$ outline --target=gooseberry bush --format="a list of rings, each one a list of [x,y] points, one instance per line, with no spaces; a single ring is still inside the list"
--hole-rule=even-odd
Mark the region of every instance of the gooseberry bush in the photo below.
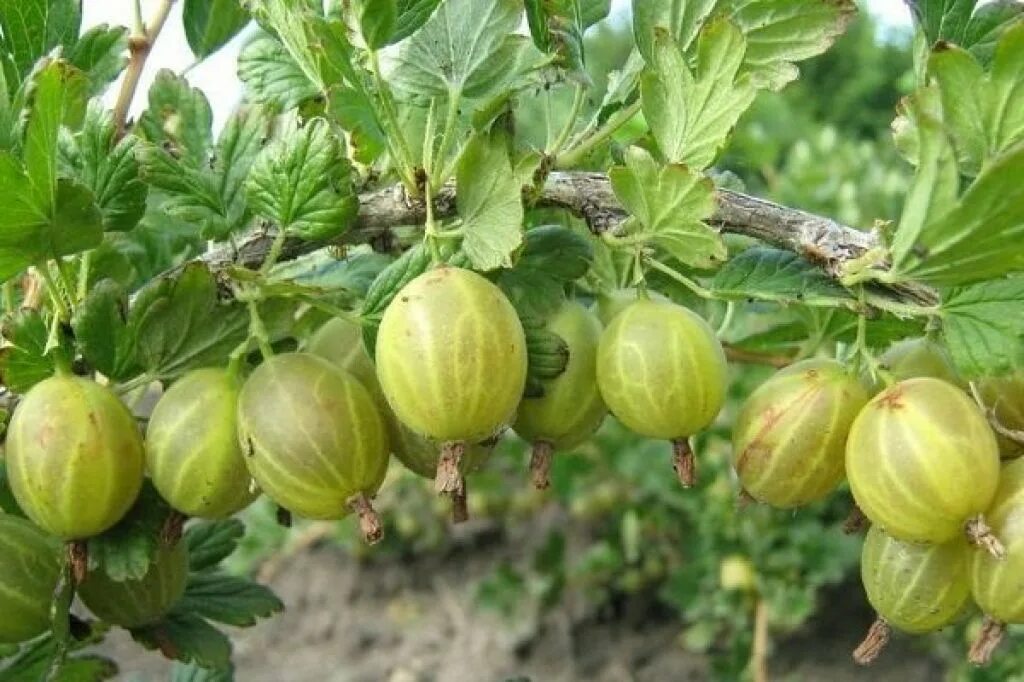
[[[985,614],[969,660],[986,665],[1008,625],[1024,623],[1024,471],[1014,459],[1024,451],[1024,13],[1017,3],[907,0],[916,21],[914,88],[894,112],[892,145],[914,170],[898,215],[879,215],[864,229],[750,195],[716,167],[739,120],[761,94],[780,91],[799,77],[799,62],[826,52],[855,16],[853,0],[637,0],[632,7],[632,51],[604,83],[590,77],[585,33],[609,14],[609,0],[222,0],[184,0],[182,18],[191,51],[202,61],[244,30],[252,31],[237,63],[246,98],[214,138],[210,102],[180,74],[159,70],[141,115],[129,118],[137,85],[175,0],[153,0],[129,27],[98,26],[83,32],[76,0],[1,0],[0,7],[0,260],[4,450],[0,482],[0,680],[100,680],[116,673],[116,663],[88,651],[114,626],[178,663],[181,676],[231,677],[231,644],[216,625],[249,626],[284,607],[268,588],[223,569],[245,529],[235,515],[261,496],[277,507],[279,520],[356,518],[365,542],[376,543],[389,525],[372,503],[387,486],[390,456],[449,500],[453,522],[470,516],[468,489],[514,432],[531,445],[526,484],[564,498],[558,475],[574,465],[571,452],[606,438],[612,421],[644,441],[643,476],[652,481],[646,530],[633,512],[621,524],[636,582],[661,573],[664,556],[643,553],[644,532],[697,546],[742,515],[788,523],[765,509],[836,503],[870,526],[862,550],[862,580],[877,619],[853,658],[870,664],[895,629],[917,634],[944,628],[971,612]],[[748,560],[738,553],[723,560],[717,587],[742,602],[761,588]],[[697,521],[692,538],[678,532],[656,507],[671,500]],[[774,537],[739,530],[726,542],[770,554]],[[727,434],[733,445],[728,462],[701,451],[709,433]],[[684,577],[665,588],[666,600],[684,604],[702,584]],[[756,387],[736,368],[750,363],[779,369]],[[620,466],[606,462],[604,487],[613,503]],[[755,647],[763,652],[764,602],[757,599]],[[549,109],[540,132],[527,117],[539,99]],[[687,616],[714,619],[715,602],[701,602]]]

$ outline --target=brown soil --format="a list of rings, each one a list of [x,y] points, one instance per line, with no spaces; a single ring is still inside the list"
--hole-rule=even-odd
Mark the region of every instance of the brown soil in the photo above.
[[[470,522],[454,529],[457,541],[445,556],[429,556],[407,561],[358,562],[334,547],[322,546],[288,558],[270,584],[287,604],[287,612],[252,629],[234,632],[236,679],[242,682],[502,682],[511,679],[535,682],[654,682],[712,680],[707,657],[685,651],[678,644],[680,625],[672,613],[658,606],[653,597],[636,597],[605,613],[585,613],[570,593],[561,606],[541,616],[528,616],[511,621],[475,607],[472,587],[503,561],[517,558],[519,543],[492,528]],[[941,679],[941,668],[898,637],[870,670],[856,667],[849,656],[873,618],[846,590],[823,602],[838,604],[795,635],[777,643],[768,662],[768,680],[850,682],[860,680],[914,682]],[[121,663],[121,680],[135,682],[167,680],[169,665],[156,654],[142,651],[123,633],[117,633],[103,647]]]

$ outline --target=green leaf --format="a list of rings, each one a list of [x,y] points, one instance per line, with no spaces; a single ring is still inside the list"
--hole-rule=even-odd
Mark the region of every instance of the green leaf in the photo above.
[[[347,28],[342,21],[324,18],[313,3],[290,0],[250,0],[249,6],[254,16],[264,28],[274,32],[300,69],[322,94],[327,92],[330,87],[342,84],[353,86],[361,82],[352,64],[352,47],[347,38]]]
[[[1014,1],[999,1],[978,7],[978,0],[906,0],[917,24],[923,31],[929,46],[943,40],[969,50],[986,65],[991,57],[995,43],[1004,31],[1018,21],[1024,11],[1024,6]]]
[[[816,306],[833,306],[850,304],[854,302],[849,292],[823,273],[820,269],[791,252],[765,247],[752,247],[733,257],[716,274],[712,281],[711,288],[717,295],[734,300],[756,299]]]
[[[238,0],[185,0],[183,11],[183,21],[187,41],[194,55],[200,59],[204,58],[217,51],[243,29],[249,22],[249,15]]]
[[[714,161],[739,118],[752,102],[756,93],[747,76],[736,77],[744,57],[745,43],[742,33],[730,21],[716,21],[706,25],[697,40],[695,69],[691,75],[684,56],[670,35],[661,29],[656,32],[652,72],[645,74],[641,81],[641,94],[644,114],[662,153],[669,162],[686,164],[694,168],[705,168]]]
[[[917,159],[917,170],[905,200],[898,228],[891,246],[893,264],[898,269],[908,257],[916,241],[929,224],[949,211],[956,203],[960,180],[954,153],[948,137],[941,124],[922,110],[922,104],[918,99],[908,98],[904,103],[901,115],[910,122],[917,138],[914,148]]]
[[[397,26],[399,9],[397,0],[362,0],[357,6],[359,28],[364,41],[369,49],[375,50],[390,44],[393,35]]]
[[[745,36],[747,45],[741,73],[749,73],[753,84],[759,88],[779,89],[796,78],[799,72],[794,63],[821,54],[842,34],[856,12],[854,0],[666,0],[662,2],[634,0],[634,34],[639,51],[649,63],[653,62],[655,50],[655,33],[658,28],[666,30],[687,54],[691,44],[705,22],[714,14],[727,18],[739,28]]]
[[[149,92],[149,105],[139,118],[136,128],[143,138],[168,151],[194,167],[201,167],[207,159],[212,142],[212,112],[208,100],[201,90],[189,86],[186,80],[166,69],[158,72]]]
[[[134,136],[126,136],[118,142],[112,116],[95,100],[89,107],[81,130],[73,134],[67,131],[60,137],[59,160],[62,174],[71,177],[91,191],[102,216],[102,223],[104,231],[125,231],[133,229],[145,213],[148,189],[140,177],[140,171],[136,156],[138,141]]]
[[[158,650],[167,658],[187,663],[193,663],[203,668],[225,670],[230,668],[231,642],[223,633],[199,617],[194,615],[174,610],[161,621],[153,625],[131,630],[132,638],[147,649]]]
[[[298,107],[302,103],[317,96],[320,92],[315,83],[311,81],[292,57],[285,46],[276,37],[262,32],[256,36],[243,47],[238,59],[238,75],[245,87],[248,98],[257,103],[271,106],[279,110],[286,110]]]
[[[430,267],[432,260],[430,251],[421,242],[408,249],[398,258],[379,273],[370,285],[364,298],[361,315],[364,321],[363,332],[364,344],[372,357],[374,353],[377,331],[383,313],[400,290],[413,279],[423,273]]]
[[[964,174],[975,175],[989,161],[1024,138],[1024,21],[1004,32],[996,48],[990,74],[986,74],[981,64],[967,51],[946,43],[935,46],[929,61],[929,72],[938,82],[943,111],[943,118],[953,137]]]
[[[255,160],[246,184],[247,195],[254,212],[273,221],[281,229],[307,240],[327,240],[342,234],[350,227],[358,210],[358,199],[350,183],[350,168],[342,148],[324,120],[315,118],[301,128],[293,129],[264,149]]]
[[[248,627],[256,624],[258,619],[268,617],[283,610],[284,604],[270,589],[244,578],[216,572],[205,572],[190,576],[185,594],[175,609],[180,612],[198,616],[213,621],[238,627]]]
[[[370,285],[365,296],[361,312],[362,316],[367,317],[382,314],[391,302],[398,291],[413,279],[427,270],[431,263],[431,253],[421,244],[417,244],[407,250],[398,258],[379,273]]]
[[[387,138],[378,120],[376,111],[371,100],[362,91],[342,86],[331,88],[328,94],[327,107],[327,114],[349,133],[349,145],[355,160],[365,164],[370,164],[382,154],[387,146]]]
[[[549,225],[530,229],[525,234],[525,246],[514,267],[500,272],[497,282],[520,312],[542,318],[555,311],[564,299],[564,289],[566,285],[582,277],[588,272],[593,261],[593,248],[589,239],[577,231],[555,225]]]
[[[968,45],[971,52],[984,64],[990,63],[997,42],[1004,31],[1018,23],[1024,16],[1024,5],[1016,0],[996,0],[977,8],[968,25],[962,44]]]
[[[245,525],[236,518],[214,521],[200,521],[190,525],[184,535],[189,551],[189,571],[195,573],[215,569],[219,563],[233,553],[245,531]]]
[[[727,257],[726,247],[719,234],[705,223],[715,210],[714,187],[710,180],[692,172],[685,165],[671,164],[661,166],[644,150],[634,147],[626,152],[626,166],[612,168],[609,173],[612,188],[619,201],[632,216],[625,228],[628,233],[666,251],[674,258],[690,266],[704,268],[714,267]]]
[[[143,145],[138,154],[146,181],[168,194],[160,209],[174,216],[198,226],[200,235],[208,239],[222,240],[243,230],[249,223],[251,216],[243,188],[253,163],[270,132],[271,120],[264,110],[253,108],[240,111],[230,118],[222,131],[210,160],[198,166],[183,162],[165,149],[152,145]]]
[[[1006,372],[1024,364],[1024,317],[1020,313],[1024,305],[1024,277],[991,281],[949,290],[943,297],[940,314],[944,341],[961,375],[967,378]]]
[[[584,81],[588,80],[585,68],[583,34],[587,27],[579,0],[526,0],[525,5],[527,19],[534,45],[541,51],[554,57],[553,64],[569,71],[577,78]]]
[[[89,365],[109,377],[119,379],[136,374],[139,369],[134,354],[133,341],[127,327],[128,297],[123,287],[111,280],[105,279],[95,284],[75,311],[72,321],[76,344],[83,357]]]
[[[6,462],[5,458],[0,458],[0,511],[7,514],[17,516],[23,518],[27,518],[15,499],[10,487],[6,469]],[[5,414],[5,419],[10,416]]]
[[[38,60],[59,45],[70,49],[78,36],[81,19],[81,3],[77,0],[5,0],[0,6],[0,51],[11,56],[17,74],[24,79]],[[21,80],[9,85],[17,87]]]
[[[513,77],[523,38],[515,33],[522,19],[522,4],[516,0],[495,0],[488,2],[473,0],[445,0],[426,24],[401,45],[388,80],[392,87],[410,97],[419,98],[449,97],[456,93],[462,96],[476,98],[498,90]]]
[[[726,0],[725,6],[732,21],[740,27],[746,37],[747,49],[744,58],[743,72],[750,73],[755,86],[778,90],[798,77],[799,72],[794,63],[819,55],[829,48],[845,30],[856,14],[857,8],[854,0]]]
[[[58,136],[62,125],[77,127],[81,122],[85,112],[88,82],[83,73],[63,60],[52,60],[33,76],[26,100],[28,110],[23,147],[23,158],[26,172],[34,187],[37,205],[52,216],[56,205]]]
[[[1024,269],[1024,204],[1020,179],[1024,173],[1024,143],[991,162],[966,190],[955,207],[927,224],[894,274],[939,286],[963,284],[998,277],[1009,272]]]
[[[214,669],[213,670],[201,667],[194,664],[186,664],[176,661],[172,667],[171,672],[171,682],[233,682],[234,678],[234,672],[232,668],[218,670]]]
[[[0,152],[0,203],[5,208],[0,213],[0,281],[4,281],[16,275],[30,265],[55,257],[72,254],[98,246],[102,239],[102,218],[90,192],[85,188],[67,180],[57,181],[54,206],[39,203],[49,199],[40,193],[18,162],[6,152]]]
[[[505,143],[500,135],[485,135],[477,134],[468,142],[459,159],[456,170],[457,212],[462,221],[463,241],[462,248],[475,269],[486,270],[512,266],[511,254],[523,243],[523,222],[522,189],[513,172]]]
[[[88,93],[90,97],[102,94],[106,87],[116,79],[127,63],[128,39],[128,29],[122,26],[111,27],[106,24],[101,24],[91,28],[81,36],[66,55],[70,63],[86,74],[90,83]]]
[[[46,324],[39,312],[34,310],[21,310],[5,316],[0,329],[5,345],[0,351],[0,383],[15,393],[25,393],[38,382],[50,377],[56,371],[52,356],[46,354],[48,331]]]
[[[88,544],[89,571],[102,570],[113,581],[138,580],[144,576],[155,558],[158,547],[160,533],[171,510],[148,481],[146,481],[135,503],[126,516],[112,528],[100,535],[89,539]]]
[[[333,293],[346,292],[360,298],[366,295],[368,288],[382,270],[390,264],[390,260],[387,256],[375,252],[366,245],[361,245],[343,256],[334,256],[329,249],[322,249],[276,265],[269,274],[268,281],[272,283],[281,282],[288,282]]]
[[[156,279],[137,295],[128,318],[129,332],[136,341],[136,352],[140,363],[152,377],[168,379],[175,377],[192,368],[223,364],[232,350],[246,339],[248,330],[249,316],[244,306],[236,302],[221,303],[218,299],[217,281],[204,263],[194,262],[185,266],[176,277]]]
[[[391,38],[392,43],[400,41],[416,32],[431,16],[439,4],[441,0],[398,0],[398,15],[395,31]]]
[[[704,23],[718,4],[718,0],[667,0],[656,2],[651,2],[644,0],[633,0],[633,32],[637,47],[646,61],[653,62],[655,51],[655,33],[657,29],[666,29],[682,50],[686,51]]]

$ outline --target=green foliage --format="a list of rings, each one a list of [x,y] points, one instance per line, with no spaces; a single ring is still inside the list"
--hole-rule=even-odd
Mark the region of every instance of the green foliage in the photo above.
[[[207,95],[167,69],[158,72],[138,120],[128,120],[132,78],[113,113],[102,104],[130,58],[127,27],[103,25],[82,32],[79,3],[68,0],[0,1],[0,279],[3,283],[0,376],[6,393],[20,394],[58,371],[95,376],[132,404],[194,367],[227,365],[241,376],[277,351],[301,347],[314,328],[332,316],[358,323],[370,358],[382,315],[404,284],[441,263],[483,272],[511,300],[526,332],[529,397],[571,362],[565,342],[544,325],[566,300],[597,301],[668,297],[705,315],[736,358],[777,365],[814,356],[836,357],[858,372],[878,373],[878,354],[894,341],[926,333],[945,347],[965,380],[1024,368],[1024,195],[1024,24],[1019,3],[960,0],[909,0],[919,31],[913,46],[898,36],[880,47],[874,23],[854,19],[852,0],[636,0],[629,20],[609,19],[609,0],[355,0],[323,4],[308,0],[185,0],[180,21],[197,62],[218,51],[255,19],[259,27],[238,58],[246,98],[218,131]],[[836,532],[847,508],[842,495],[791,515],[760,507],[736,509],[727,421],[766,372],[737,365],[724,418],[694,440],[702,472],[697,490],[682,491],[667,470],[667,445],[638,440],[611,419],[589,443],[554,458],[549,496],[521,491],[522,444],[507,437],[487,469],[473,475],[468,503],[474,513],[512,519],[545,503],[565,511],[529,551],[474,587],[481,604],[508,617],[537,616],[570,594],[595,608],[634,593],[654,595],[683,621],[682,645],[711,655],[719,679],[739,679],[751,656],[754,611],[768,612],[772,633],[789,633],[814,613],[821,587],[843,581],[856,561],[857,541]],[[171,676],[178,681],[232,679],[230,639],[213,624],[248,627],[284,607],[270,591],[244,577],[264,546],[280,547],[287,534],[260,503],[240,521],[192,522],[186,530],[191,573],[185,595],[161,622],[131,632],[139,643],[178,661]],[[150,486],[116,527],[88,541],[90,567],[118,581],[142,576],[175,528],[167,506]],[[5,653],[0,680],[39,679],[49,665],[61,666],[59,680],[97,680],[115,674],[111,663],[78,650],[103,638],[103,625],[76,639],[64,618],[72,596],[67,579],[54,597],[54,633]],[[396,469],[378,500],[385,514],[384,557],[437,549],[447,535],[435,494]],[[836,226],[722,190],[727,186],[836,220]],[[962,679],[1010,679],[1015,653],[990,673],[958,671]],[[0,507],[17,514],[17,505],[0,483]],[[349,517],[336,531],[346,539],[358,521]],[[852,237],[842,224],[876,232]],[[883,135],[895,112],[894,143]]]
[[[186,0],[183,9],[183,21],[187,40],[194,55],[201,59],[215,52],[232,38],[248,24],[250,17],[238,0],[215,0],[211,1],[195,0]]]

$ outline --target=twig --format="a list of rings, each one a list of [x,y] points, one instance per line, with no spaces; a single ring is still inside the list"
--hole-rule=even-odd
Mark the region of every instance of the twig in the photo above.
[[[175,0],[160,0],[152,21],[142,33],[137,25],[128,40],[130,55],[122,83],[113,111],[113,116],[117,138],[121,138],[125,133],[128,112],[130,108],[149,54],[164,25]]]
[[[880,245],[878,235],[854,229],[827,218],[730,190],[719,189],[716,193],[717,209],[709,222],[724,231],[756,238],[772,246],[797,253],[820,265],[826,274],[838,280],[843,264]],[[619,203],[605,174],[585,171],[551,172],[537,198],[537,207],[565,209],[585,220],[592,232],[599,233],[614,229],[625,219],[626,213]],[[422,225],[427,215],[426,202],[388,187],[360,194],[360,209],[355,225],[335,243],[366,243],[397,225]],[[224,248],[206,254],[203,259],[215,267],[237,264],[258,269],[270,248],[271,236],[256,232],[241,242],[236,250]],[[919,285],[902,284],[890,286],[879,286],[868,293],[868,305],[883,306],[882,299],[911,304],[911,309],[902,312],[925,312],[938,301],[936,291]],[[455,184],[451,182],[433,190],[432,213],[436,221],[456,215]],[[283,245],[280,260],[292,259],[326,245],[289,237]]]

